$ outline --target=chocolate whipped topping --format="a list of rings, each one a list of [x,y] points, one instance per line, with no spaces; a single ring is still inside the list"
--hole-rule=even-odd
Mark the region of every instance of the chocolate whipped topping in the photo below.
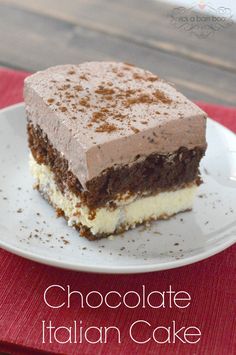
[[[124,63],[106,62],[89,62],[78,65],[68,65],[56,66],[32,75],[25,80],[24,93],[27,117],[34,125],[39,125],[55,148],[68,160],[70,169],[78,178],[82,185],[86,190],[86,182],[99,175],[105,169],[115,165],[131,164],[140,160],[153,153],[167,154],[175,151],[182,146],[191,149],[198,147],[206,147],[205,133],[206,125],[206,113],[180,93],[170,84],[148,71]]]

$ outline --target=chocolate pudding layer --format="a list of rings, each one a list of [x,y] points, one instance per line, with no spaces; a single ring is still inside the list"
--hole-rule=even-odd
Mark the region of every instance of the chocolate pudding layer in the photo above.
[[[156,166],[156,159],[163,160],[156,155],[166,156],[184,147],[191,152],[198,148],[200,151],[206,149],[205,129],[206,125],[206,114],[196,105],[179,92],[173,85],[146,70],[122,63],[108,62],[89,62],[84,64],[58,66],[33,74],[25,80],[24,92],[27,118],[35,127],[39,126],[46,134],[53,147],[62,154],[68,162],[68,168],[78,179],[84,190],[89,189],[92,182],[106,170],[108,175],[112,174],[112,186],[107,188],[115,189],[114,180],[119,178],[119,183],[124,184],[120,174],[116,177],[109,169],[113,166],[128,166],[136,161],[142,161],[147,157],[154,157]],[[107,184],[109,179],[105,178],[97,184]],[[154,158],[149,158],[152,166]],[[141,178],[140,184],[145,184]],[[169,185],[169,180],[164,184]]]
[[[40,128],[28,123],[28,132],[29,146],[33,156],[37,163],[46,165],[53,172],[56,183],[60,191],[64,192],[66,188],[79,197],[91,209],[97,208],[118,198],[117,197],[127,193],[130,196],[134,194],[145,195],[155,194],[164,191],[174,190],[195,181],[200,185],[200,179],[198,173],[198,167],[205,150],[198,147],[189,150],[183,146],[176,151],[168,154],[152,154],[141,161],[135,162],[133,164],[108,168],[102,172],[99,176],[90,180],[86,183],[86,191],[82,186],[77,177],[68,169],[68,162],[52,145],[49,141],[47,136]]]

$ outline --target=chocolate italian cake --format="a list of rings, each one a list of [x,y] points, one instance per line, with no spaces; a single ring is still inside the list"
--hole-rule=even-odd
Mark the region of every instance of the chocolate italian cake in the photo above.
[[[166,219],[179,212],[191,210],[197,187],[201,182],[199,174],[199,163],[206,150],[205,130],[206,126],[206,114],[168,83],[150,72],[125,63],[105,62],[89,62],[78,65],[65,65],[53,67],[32,75],[25,80],[24,93],[28,126],[28,138],[30,150],[30,164],[36,187],[55,209],[59,215],[64,215],[69,225],[78,229],[81,235],[93,239],[104,237],[124,231],[151,220]]]

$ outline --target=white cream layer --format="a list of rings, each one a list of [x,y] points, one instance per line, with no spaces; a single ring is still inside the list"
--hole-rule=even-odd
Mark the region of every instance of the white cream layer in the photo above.
[[[114,210],[107,207],[97,208],[95,218],[91,219],[87,206],[81,204],[79,197],[69,191],[63,194],[57,187],[55,183],[53,174],[48,167],[42,164],[40,165],[30,156],[30,169],[36,183],[39,187],[40,191],[48,197],[55,208],[60,208],[64,213],[68,220],[69,225],[81,224],[89,228],[93,235],[104,233],[109,234],[113,233],[120,227],[125,226],[127,229],[135,227],[135,225],[150,219],[167,218],[179,212],[187,210],[192,208],[193,201],[197,188],[196,184],[175,191],[163,192],[156,194],[158,195],[144,197],[140,198],[134,197],[121,201],[115,201],[118,207]]]

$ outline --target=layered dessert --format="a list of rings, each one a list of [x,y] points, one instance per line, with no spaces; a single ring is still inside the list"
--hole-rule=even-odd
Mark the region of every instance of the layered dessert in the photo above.
[[[25,80],[24,93],[26,108],[31,171],[35,181],[35,186],[56,210],[58,215],[63,215],[71,226],[77,228],[82,236],[95,239],[119,233],[151,220],[166,219],[180,212],[191,210],[197,187],[201,182],[199,171],[199,163],[206,150],[205,130],[206,126],[206,114],[193,103],[176,90],[174,86],[150,72],[125,63],[107,62],[88,62],[78,65],[68,65],[56,66],[32,75]]]

